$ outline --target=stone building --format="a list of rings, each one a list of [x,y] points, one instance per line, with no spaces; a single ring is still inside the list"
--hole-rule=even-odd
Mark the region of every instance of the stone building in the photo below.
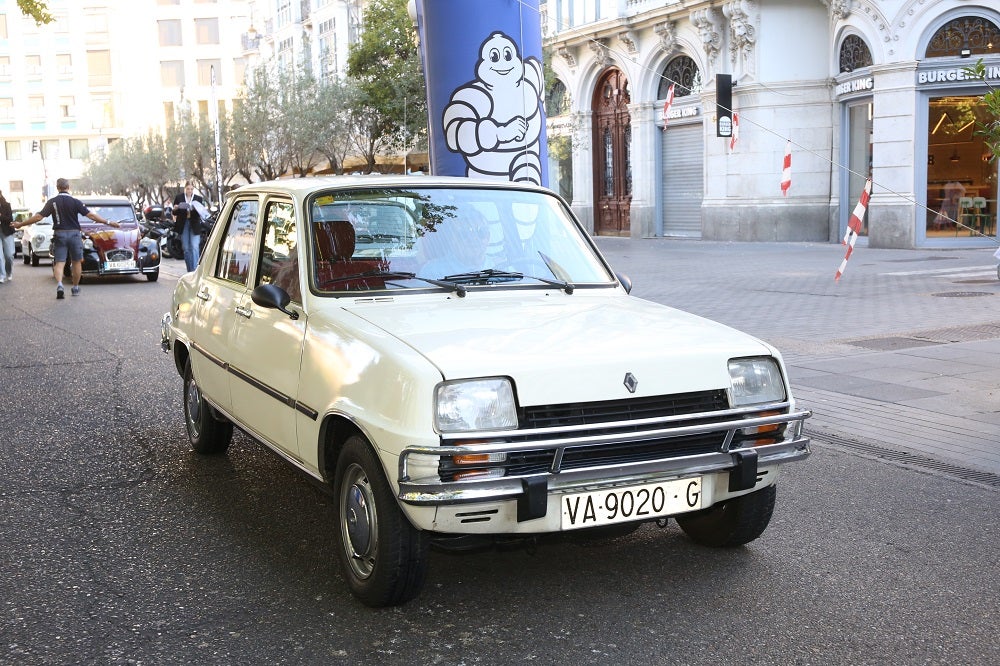
[[[551,186],[570,198],[574,209],[596,234],[648,237],[664,236],[747,241],[839,241],[869,175],[874,182],[863,233],[871,246],[899,248],[996,244],[998,164],[974,128],[987,117],[980,96],[1000,83],[1000,12],[994,2],[964,0],[549,0],[542,3],[543,34],[557,80],[548,95]],[[733,83],[731,109],[737,117],[735,146],[717,112],[717,76],[729,75]],[[986,82],[970,79],[963,70],[981,58],[986,65]],[[791,184],[785,195],[780,186],[784,156],[791,147]],[[675,96],[664,119],[665,102],[672,83]]]

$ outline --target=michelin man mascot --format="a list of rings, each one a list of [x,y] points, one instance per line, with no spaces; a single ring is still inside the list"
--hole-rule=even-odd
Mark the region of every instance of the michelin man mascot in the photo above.
[[[443,128],[448,149],[463,156],[467,166],[466,176],[511,181],[525,181],[541,185],[540,139],[544,121],[542,111],[543,76],[541,63],[534,56],[521,61],[516,43],[503,32],[494,32],[481,44],[475,79],[454,90],[443,114]]]

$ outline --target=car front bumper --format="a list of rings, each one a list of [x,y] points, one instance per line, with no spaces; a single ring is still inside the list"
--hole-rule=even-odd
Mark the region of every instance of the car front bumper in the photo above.
[[[514,515],[518,524],[543,518],[541,532],[557,528],[560,497],[569,494],[645,485],[695,477],[703,477],[707,483],[706,498],[714,502],[773,483],[779,465],[804,459],[810,455],[809,438],[802,436],[802,422],[812,414],[807,411],[787,411],[783,414],[747,417],[744,410],[728,410],[732,418],[694,425],[650,424],[641,433],[626,427],[606,429],[603,434],[575,437],[566,432],[527,443],[499,443],[432,447],[407,447],[399,457],[399,500],[412,508],[438,507],[434,530],[450,524],[444,531],[479,531],[484,525],[462,522],[461,516],[479,515],[480,511]],[[413,477],[410,470],[427,470],[432,459],[488,452],[513,454],[543,451],[552,451],[552,466],[543,473],[446,482],[432,476]],[[563,469],[560,464],[567,449],[628,445],[644,439],[680,438],[725,431],[725,440],[717,451],[692,455],[671,455],[669,449],[656,459]],[[745,429],[787,423],[782,441],[751,447],[730,447],[737,433]],[[482,521],[493,524],[487,530],[524,531],[499,519]]]

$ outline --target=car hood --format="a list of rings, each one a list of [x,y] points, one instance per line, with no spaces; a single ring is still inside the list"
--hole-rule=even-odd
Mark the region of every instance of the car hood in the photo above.
[[[344,309],[377,326],[423,355],[438,368],[445,379],[491,376],[511,376],[522,405],[591,401],[729,388],[728,360],[734,357],[777,354],[760,340],[718,323],[617,292],[577,290],[572,296],[540,290],[515,296],[509,291],[492,295],[481,292],[432,304],[421,298],[406,302],[358,301]],[[628,372],[639,382],[633,395],[625,386]]]
[[[117,247],[134,248],[138,246],[140,235],[140,230],[137,224],[124,223],[117,229],[110,226],[97,223],[81,223],[81,229],[84,234],[91,239],[95,246],[103,251]]]

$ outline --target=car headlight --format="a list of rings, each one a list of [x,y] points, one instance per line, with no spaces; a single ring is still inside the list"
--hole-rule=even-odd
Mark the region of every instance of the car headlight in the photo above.
[[[731,381],[731,389],[732,407],[748,405],[783,401],[786,397],[784,384],[780,370],[775,359],[770,357],[747,358],[731,359],[728,364]]]
[[[37,246],[41,246],[45,244],[46,238],[44,234],[36,234],[31,242]]]
[[[464,380],[442,383],[437,387],[435,397],[435,428],[442,433],[482,430],[493,430],[516,429],[517,419],[512,383],[506,378],[484,378],[486,379]]]
[[[94,244],[91,238],[85,237],[82,244],[84,250],[91,250],[94,248]]]

